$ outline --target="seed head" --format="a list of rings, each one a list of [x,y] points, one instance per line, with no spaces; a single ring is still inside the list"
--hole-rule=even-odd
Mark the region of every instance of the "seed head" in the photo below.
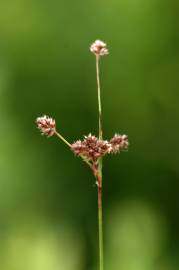
[[[80,141],[82,140],[79,140],[75,142],[71,145],[71,148],[75,155],[78,156],[81,154],[83,154],[85,151],[85,146],[83,142]]]
[[[53,136],[56,130],[56,124],[54,119],[49,117],[45,115],[41,117],[38,117],[36,120],[36,122],[37,126],[41,132],[42,135],[46,135],[48,137]]]
[[[96,40],[90,47],[90,51],[97,56],[103,56],[108,54],[109,53],[107,48],[107,44],[102,41],[98,40]]]
[[[98,158],[99,158],[110,152],[111,145],[110,145],[108,141],[99,140],[98,138],[90,134],[88,136],[84,136],[84,140],[82,141],[77,141],[72,144],[71,148],[75,155],[80,156],[78,155],[82,155],[89,160],[93,161],[94,162],[98,160]]]
[[[125,135],[115,134],[113,138],[110,140],[111,148],[111,153],[120,153],[121,150],[127,150],[128,148],[128,146],[129,144],[127,135]]]

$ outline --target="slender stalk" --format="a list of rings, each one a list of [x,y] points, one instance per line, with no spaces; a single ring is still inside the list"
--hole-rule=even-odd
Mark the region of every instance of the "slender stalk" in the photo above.
[[[97,178],[98,196],[98,224],[99,242],[99,270],[103,270],[104,269],[103,266],[103,225],[102,206],[102,159],[101,157],[99,161],[98,172],[96,178]],[[101,99],[100,83],[99,68],[99,63],[100,55],[96,55],[96,72],[97,82],[98,100],[98,104],[99,122],[99,139],[103,140],[102,139],[103,137],[102,128],[102,118]]]
[[[99,66],[99,62],[100,56],[98,55],[96,55],[96,71],[97,83],[98,99],[98,104],[99,120],[99,139],[102,139],[102,116],[101,101],[101,97],[100,82]]]
[[[60,138],[63,142],[71,148],[71,144],[60,134],[56,131],[55,132],[56,136]]]
[[[71,144],[60,134],[56,131],[55,132],[56,136],[62,140],[65,144],[71,148]],[[80,155],[80,156],[87,165],[92,169],[92,167],[91,163],[87,160],[86,161],[85,157],[82,156],[84,155]]]

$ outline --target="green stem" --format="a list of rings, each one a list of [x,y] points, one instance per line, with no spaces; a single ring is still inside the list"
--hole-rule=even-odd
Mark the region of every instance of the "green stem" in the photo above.
[[[56,136],[60,138],[65,144],[71,148],[71,144],[60,134],[56,131],[55,132]]]
[[[99,139],[102,139],[102,116],[101,101],[101,96],[100,83],[99,68],[99,62],[100,56],[98,55],[96,55],[96,71],[97,83],[98,99],[98,103],[99,119]]]
[[[103,270],[104,269],[103,266],[103,224],[102,205],[102,159],[101,157],[99,161],[98,172],[96,178],[97,178],[98,196],[98,222],[99,240],[99,270]],[[97,82],[98,100],[98,104],[99,122],[99,138],[101,141],[103,137],[102,130],[102,118],[101,99],[100,81],[99,70],[99,62],[100,56],[98,55],[96,55],[96,72]]]
[[[102,207],[102,177],[101,173],[99,172],[100,173],[97,177],[97,181],[98,195],[98,223],[99,239],[99,269],[102,270],[103,270],[103,224]]]
[[[55,134],[56,134],[59,139],[60,137],[60,141],[61,140],[67,145],[70,147],[71,147],[71,144],[66,140],[65,139],[61,134],[56,131],[55,130]]]
[[[60,134],[56,131],[55,132],[56,136],[62,140],[67,146],[71,148],[71,144]],[[80,156],[87,165],[92,169],[92,167],[91,163],[87,160],[85,158],[85,156],[84,158],[81,154]]]

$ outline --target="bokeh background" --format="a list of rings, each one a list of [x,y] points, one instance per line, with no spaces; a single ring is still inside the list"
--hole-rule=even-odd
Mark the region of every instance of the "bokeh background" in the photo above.
[[[34,123],[36,117],[46,114],[55,118],[57,122],[58,130],[71,142],[90,132],[97,135],[97,99],[95,69],[95,58],[89,51],[90,44],[96,39],[101,39],[108,43],[110,54],[101,60],[103,122],[105,138],[109,139],[116,132],[128,134],[130,142],[129,152],[118,155],[106,157],[104,163],[104,201],[105,267],[109,270],[174,270],[179,269],[179,133],[179,95],[178,91],[179,81],[179,3],[175,0],[127,0],[95,1],[5,0],[1,0],[0,9],[0,168],[0,270],[98,270],[97,197],[95,183],[90,171],[80,159],[74,157],[65,145],[55,137],[48,139],[41,136]]]

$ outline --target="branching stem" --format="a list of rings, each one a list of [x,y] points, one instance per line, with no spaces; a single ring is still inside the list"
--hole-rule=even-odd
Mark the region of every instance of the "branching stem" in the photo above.
[[[56,131],[55,132],[56,136],[62,140],[67,146],[71,148],[71,144],[59,133]],[[87,160],[86,161],[85,157],[82,156],[84,155],[80,155],[80,156],[85,163],[92,169],[92,167],[91,163]]]
[[[56,136],[62,140],[65,144],[71,148],[71,144],[60,134],[56,131],[55,132]]]

